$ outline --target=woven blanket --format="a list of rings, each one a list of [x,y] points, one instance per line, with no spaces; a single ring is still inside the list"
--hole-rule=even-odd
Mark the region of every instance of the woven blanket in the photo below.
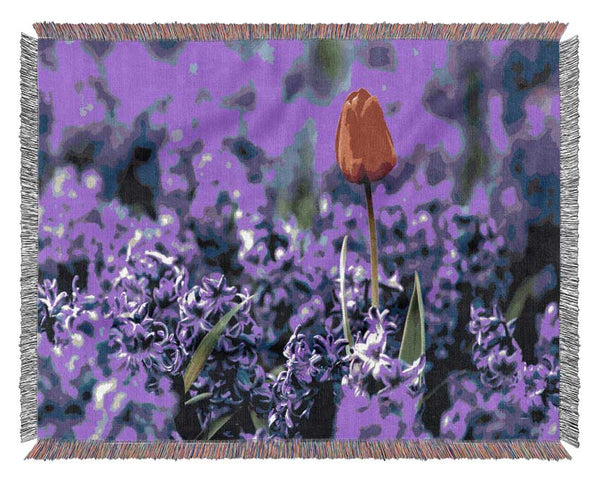
[[[39,459],[103,457],[172,458],[192,457],[569,458],[561,440],[578,445],[577,236],[578,136],[577,103],[577,38],[560,42],[566,24],[398,25],[308,25],[68,24],[36,23],[37,38],[22,36],[22,439],[38,439],[29,457]]]

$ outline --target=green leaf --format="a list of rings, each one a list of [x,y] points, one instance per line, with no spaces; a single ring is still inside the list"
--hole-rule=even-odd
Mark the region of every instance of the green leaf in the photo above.
[[[184,403],[187,406],[194,404],[203,400],[206,399],[210,398],[212,394],[208,392],[206,392],[197,395],[188,400]]]
[[[348,354],[350,350],[350,346],[354,345],[353,339],[351,333],[348,316],[345,296],[346,292],[345,287],[345,277],[347,254],[347,244],[348,236],[346,235],[343,240],[340,257],[340,265],[339,269],[340,273],[340,294],[339,296],[342,313],[343,329],[344,335],[349,344],[346,349]]]
[[[528,299],[537,297],[535,291],[536,283],[539,277],[543,275],[543,272],[530,276],[521,283],[515,292],[507,309],[505,317],[508,321],[518,318],[522,312]]]
[[[252,297],[252,296],[235,306],[235,307],[222,316],[219,320],[202,340],[195,352],[186,369],[183,376],[184,386],[184,392],[187,392],[198,376],[217,343],[218,340],[229,322],[235,315]]]
[[[255,429],[255,431],[257,431],[262,428],[265,429],[267,428],[267,424],[266,421],[260,418],[253,409],[250,409],[250,414],[253,425]]]
[[[399,358],[409,364],[414,363],[425,351],[425,336],[423,303],[419,278],[418,273],[415,273],[414,289],[412,294],[406,319],[400,351]]]
[[[209,440],[233,417],[235,413],[231,413],[220,418],[214,421],[209,425],[205,439],[205,440]]]

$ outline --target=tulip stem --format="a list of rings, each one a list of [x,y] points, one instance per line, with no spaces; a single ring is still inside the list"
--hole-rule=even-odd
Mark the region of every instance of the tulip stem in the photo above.
[[[378,269],[377,237],[373,205],[371,184],[368,180],[364,182],[365,188],[368,218],[370,243],[371,284],[372,306],[379,308],[379,292]]]

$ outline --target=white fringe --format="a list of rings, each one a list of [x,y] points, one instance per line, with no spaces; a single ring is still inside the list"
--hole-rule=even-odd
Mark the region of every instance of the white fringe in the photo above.
[[[37,39],[23,34],[21,38],[21,65],[20,74],[21,96],[21,126],[20,130],[21,152],[21,333],[20,345],[21,355],[21,375],[20,382],[21,404],[21,441],[28,441],[37,438],[37,301],[38,255],[38,106]]]
[[[578,406],[580,382],[578,372],[579,350],[578,315],[578,187],[579,180],[578,155],[579,130],[578,123],[578,93],[579,79],[578,56],[578,36],[560,43],[560,98],[561,134],[560,157],[561,168],[560,183],[560,200],[561,204],[560,233],[561,242],[560,255],[560,438],[574,446],[579,446]]]

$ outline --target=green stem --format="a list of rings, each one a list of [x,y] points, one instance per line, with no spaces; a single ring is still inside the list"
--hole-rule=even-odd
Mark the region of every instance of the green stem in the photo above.
[[[349,356],[350,353],[350,348],[354,345],[348,318],[345,293],[346,295],[345,281],[345,277],[347,253],[347,246],[348,236],[346,235],[343,240],[340,257],[340,293],[339,295],[342,314],[343,329],[344,335],[348,342],[348,346],[346,346],[346,351]]]
[[[373,205],[371,185],[368,179],[365,183],[365,190],[367,206],[369,230],[370,244],[371,281],[372,306],[379,308],[379,290],[378,267],[377,238]]]

